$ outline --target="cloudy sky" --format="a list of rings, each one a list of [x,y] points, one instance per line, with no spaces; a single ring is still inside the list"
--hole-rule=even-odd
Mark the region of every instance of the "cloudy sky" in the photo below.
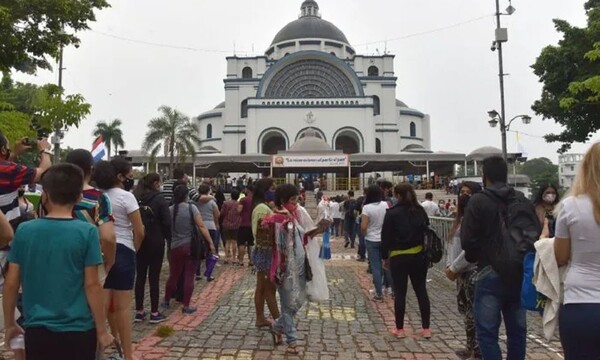
[[[92,30],[81,34],[82,46],[66,49],[64,83],[67,93],[82,93],[93,106],[92,113],[79,128],[70,130],[65,139],[68,146],[90,148],[92,130],[98,120],[123,119],[126,145],[128,149],[140,148],[148,121],[157,114],[156,109],[163,103],[177,108],[190,116],[195,116],[213,107],[224,99],[223,79],[226,73],[226,55],[262,55],[280,28],[298,17],[301,0],[230,0],[218,1],[196,0],[111,0],[112,8],[99,12],[96,23],[91,24]],[[467,153],[478,147],[489,145],[500,147],[500,130],[489,128],[487,111],[499,107],[497,54],[490,51],[495,25],[494,0],[400,0],[371,0],[367,1],[319,0],[322,16],[341,28],[359,53],[372,54],[386,50],[396,55],[395,67],[398,78],[397,97],[411,106],[431,115],[433,149]],[[509,30],[509,41],[505,46],[506,94],[507,117],[523,114],[533,115],[532,125],[515,124],[512,129],[521,131],[520,141],[531,158],[545,156],[556,162],[559,144],[547,144],[540,136],[561,129],[552,121],[534,117],[530,107],[541,93],[541,86],[530,68],[543,47],[560,40],[551,20],[559,17],[579,26],[585,25],[584,0],[514,0],[515,14],[503,17],[503,23]],[[16,76],[18,80],[43,83],[56,81],[57,73],[41,72],[35,77]],[[517,151],[516,134],[509,134],[508,151]],[[574,146],[574,151],[585,151],[586,144]],[[501,8],[508,7],[508,0],[501,0]]]

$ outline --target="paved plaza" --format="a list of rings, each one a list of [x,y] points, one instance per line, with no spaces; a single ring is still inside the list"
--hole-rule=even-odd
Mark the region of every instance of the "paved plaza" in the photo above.
[[[253,291],[256,279],[248,267],[221,265],[217,268],[216,281],[209,283],[203,280],[196,283],[193,304],[199,308],[196,314],[182,315],[177,305],[165,313],[169,320],[159,325],[151,325],[146,322],[134,324],[134,347],[139,360],[159,359],[165,360],[226,359],[421,359],[457,359],[453,351],[461,347],[465,340],[461,317],[457,311],[453,284],[435,269],[430,272],[428,286],[432,307],[432,324],[433,338],[427,341],[416,334],[420,327],[418,308],[414,295],[410,290],[407,302],[407,316],[405,328],[409,336],[405,339],[397,339],[388,332],[394,328],[393,299],[387,296],[383,303],[376,303],[370,300],[369,290],[372,286],[371,277],[366,271],[368,265],[354,260],[355,249],[343,249],[343,239],[339,238],[332,241],[333,260],[326,262],[330,289],[330,301],[319,304],[310,303],[300,311],[297,321],[300,338],[299,345],[300,355],[286,355],[286,345],[274,347],[268,331],[256,329],[254,323]],[[547,345],[542,339],[541,317],[531,315],[529,321],[528,359],[562,359],[558,338]],[[157,335],[157,328],[173,328],[172,335],[162,338]],[[3,347],[0,359],[13,359]],[[161,287],[165,284],[168,269],[165,265]]]
[[[255,329],[254,323],[253,293],[255,278],[250,269],[223,265],[218,268],[217,280],[208,284],[204,281],[198,281],[193,302],[199,309],[195,315],[182,315],[175,307],[170,311],[168,321],[158,326],[168,326],[174,328],[174,334],[165,338],[156,337],[157,326],[143,323],[134,324],[136,352],[140,359],[184,360],[203,359],[423,359],[457,359],[453,350],[460,348],[465,340],[461,317],[457,312],[453,284],[435,270],[431,272],[428,286],[432,304],[432,328],[434,336],[431,340],[423,339],[414,333],[421,328],[415,295],[409,293],[406,329],[409,335],[407,339],[397,339],[388,333],[394,327],[393,298],[387,297],[384,303],[374,303],[369,298],[369,290],[372,286],[370,276],[366,271],[367,265],[353,260],[354,249],[343,249],[343,240],[334,239],[333,244],[334,258],[326,264],[330,287],[330,301],[319,304],[312,303],[304,307],[298,317],[299,343],[300,355],[285,355],[285,345],[274,348],[268,331]],[[559,342],[555,340],[548,345],[541,341],[541,318],[532,316],[529,321],[528,359],[561,359]]]

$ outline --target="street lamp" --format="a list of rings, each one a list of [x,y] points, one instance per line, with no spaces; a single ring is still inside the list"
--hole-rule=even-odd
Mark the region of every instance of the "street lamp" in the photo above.
[[[507,158],[507,147],[506,134],[510,129],[511,124],[517,119],[522,119],[523,124],[527,125],[531,123],[532,118],[528,115],[518,115],[513,118],[506,124],[504,117],[499,114],[496,110],[487,111],[490,118],[488,124],[493,128],[497,127],[498,124],[500,124],[500,129],[502,137],[502,151],[503,157],[506,162]]]
[[[501,126],[502,138],[502,151],[504,159],[507,160],[506,137],[506,128],[504,120],[506,116],[505,105],[505,100],[504,77],[507,75],[504,73],[503,56],[503,43],[508,42],[508,33],[507,28],[503,28],[501,25],[501,15],[507,15],[509,16],[515,13],[516,9],[512,5],[510,0],[509,0],[509,4],[504,13],[500,11],[500,0],[495,0],[496,6],[496,22],[497,24],[495,32],[495,39],[492,44],[491,50],[494,51],[498,50],[499,81],[500,89],[500,97],[501,111],[499,115],[497,111],[489,112],[489,114],[492,119],[489,123],[491,127],[496,127],[498,124],[498,119]]]

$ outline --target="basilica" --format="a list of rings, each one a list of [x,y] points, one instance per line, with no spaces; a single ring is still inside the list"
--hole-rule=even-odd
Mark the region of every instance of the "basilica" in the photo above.
[[[271,155],[288,150],[311,129],[311,135],[320,138],[333,151],[337,150],[346,154],[376,154],[429,153],[431,148],[430,119],[428,115],[396,99],[397,78],[394,71],[394,55],[386,54],[374,56],[357,54],[344,33],[332,23],[323,19],[317,1],[307,0],[302,3],[300,17],[289,23],[278,32],[262,57],[227,57],[227,73],[224,80],[225,100],[214,108],[201,114],[197,119],[202,141],[200,153],[231,155],[260,154]]]

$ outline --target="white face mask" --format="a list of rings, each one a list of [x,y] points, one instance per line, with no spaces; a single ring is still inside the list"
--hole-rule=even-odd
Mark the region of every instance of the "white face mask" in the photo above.
[[[543,199],[546,203],[553,204],[555,202],[556,198],[556,194],[545,194],[543,197]]]

